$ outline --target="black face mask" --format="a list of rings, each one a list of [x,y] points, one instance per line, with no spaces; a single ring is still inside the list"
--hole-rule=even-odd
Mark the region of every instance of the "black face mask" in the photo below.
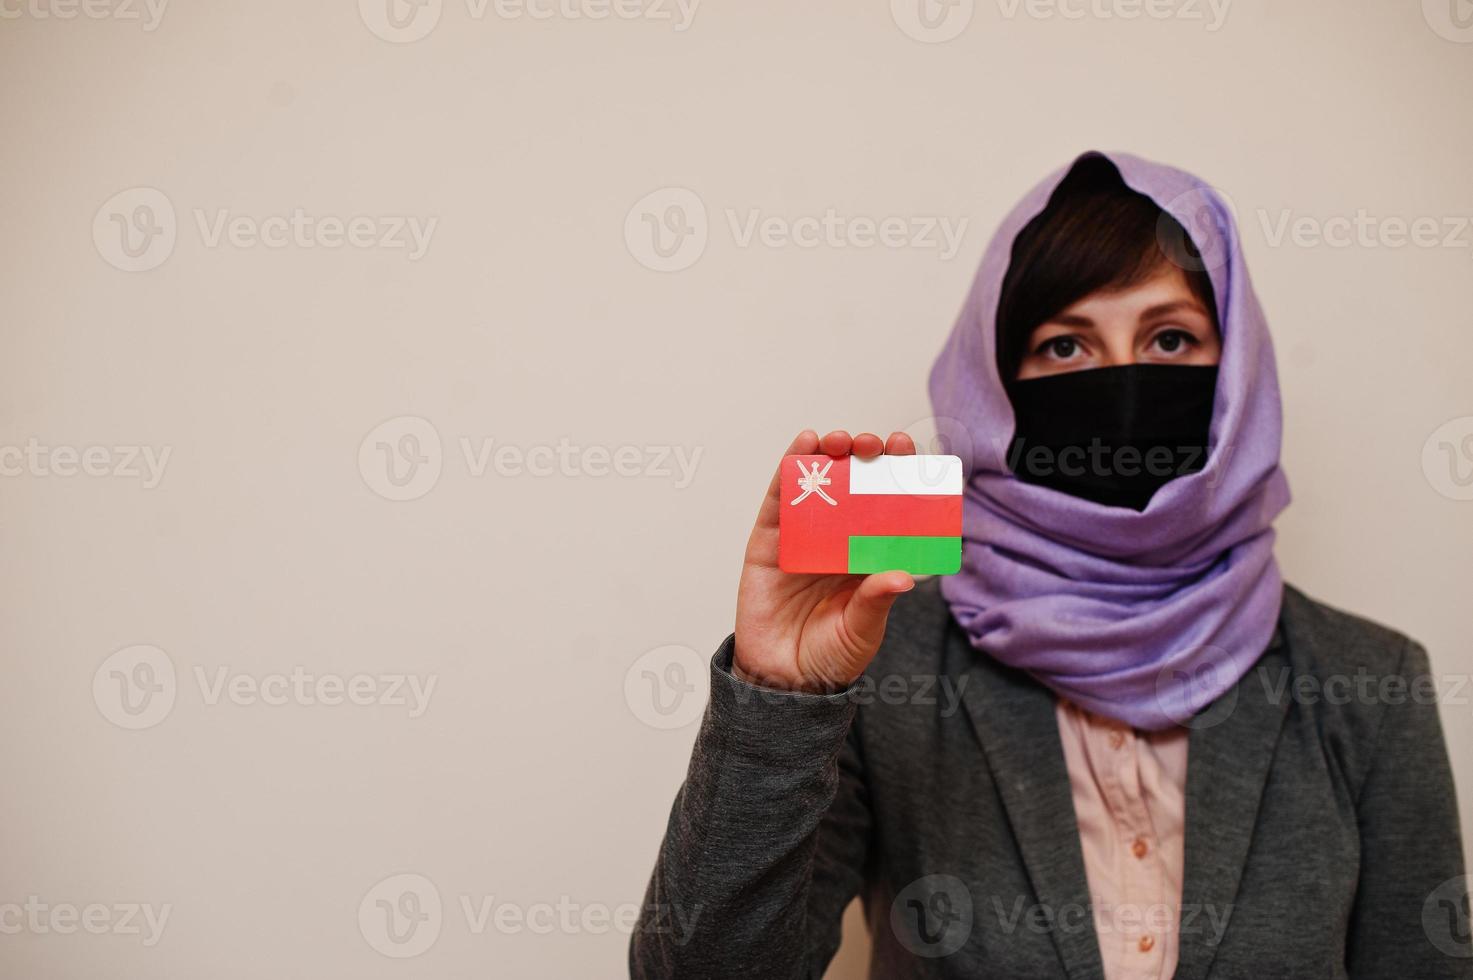
[[[1218,367],[1145,364],[1075,371],[1017,382],[1009,389],[1017,423],[1006,463],[1020,481],[1050,488],[1102,504],[1144,510],[1154,493],[1169,480],[1204,468]]]

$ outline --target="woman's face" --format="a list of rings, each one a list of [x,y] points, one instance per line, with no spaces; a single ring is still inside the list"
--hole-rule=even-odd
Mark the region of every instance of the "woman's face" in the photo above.
[[[1222,344],[1212,311],[1207,310],[1191,290],[1182,269],[1166,261],[1152,276],[1128,288],[1090,293],[1032,331],[1016,380],[1022,380],[1080,370],[1140,363],[1210,366],[1219,363]]]

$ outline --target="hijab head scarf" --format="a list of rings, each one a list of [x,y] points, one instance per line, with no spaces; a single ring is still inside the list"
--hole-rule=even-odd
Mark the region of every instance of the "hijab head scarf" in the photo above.
[[[1008,448],[1016,424],[997,362],[996,311],[1015,236],[1042,210],[1069,167],[1040,182],[1006,217],[985,253],[962,312],[930,374],[930,392],[939,428],[955,426],[966,471],[963,567],[940,586],[955,618],[978,651],[1026,672],[1082,708],[1148,731],[1182,724],[1238,682],[1264,651],[1275,629],[1283,583],[1274,557],[1272,521],[1289,503],[1288,484],[1279,466],[1282,422],[1275,360],[1264,316],[1251,287],[1233,216],[1213,188],[1190,174],[1124,154],[1088,154],[1114,163],[1127,187],[1146,195],[1187,229],[1211,278],[1222,342],[1205,464],[1201,470],[1167,481],[1142,510],[1102,504],[1017,479],[1008,467]]]

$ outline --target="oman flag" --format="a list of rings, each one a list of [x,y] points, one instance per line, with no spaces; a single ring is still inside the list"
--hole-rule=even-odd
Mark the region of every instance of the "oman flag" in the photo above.
[[[946,455],[883,455],[869,460],[821,455],[789,455],[782,462],[779,567],[786,572],[864,574],[898,569],[917,574],[954,574],[961,566],[962,497],[963,476],[960,458]]]

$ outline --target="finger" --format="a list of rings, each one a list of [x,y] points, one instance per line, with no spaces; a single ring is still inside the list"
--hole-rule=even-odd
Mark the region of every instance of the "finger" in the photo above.
[[[853,437],[852,454],[863,459],[873,458],[882,454],[885,448],[884,443],[877,435],[866,432]]]
[[[781,488],[782,466],[780,461],[771,480],[757,519],[758,526],[777,527],[780,511],[779,497]],[[819,436],[812,430],[804,430],[795,437],[783,455],[815,455],[819,449]]]
[[[850,454],[853,441],[849,433],[844,430],[836,430],[828,433],[820,440],[819,452],[832,456],[838,457]]]
[[[883,637],[886,622],[890,609],[897,596],[914,588],[914,579],[907,573],[899,570],[869,575],[862,581],[845,608],[843,614],[845,630],[849,637],[867,651],[876,650]]]
[[[897,431],[890,435],[885,444],[885,452],[894,455],[911,455],[917,452],[913,438],[903,431]]]

